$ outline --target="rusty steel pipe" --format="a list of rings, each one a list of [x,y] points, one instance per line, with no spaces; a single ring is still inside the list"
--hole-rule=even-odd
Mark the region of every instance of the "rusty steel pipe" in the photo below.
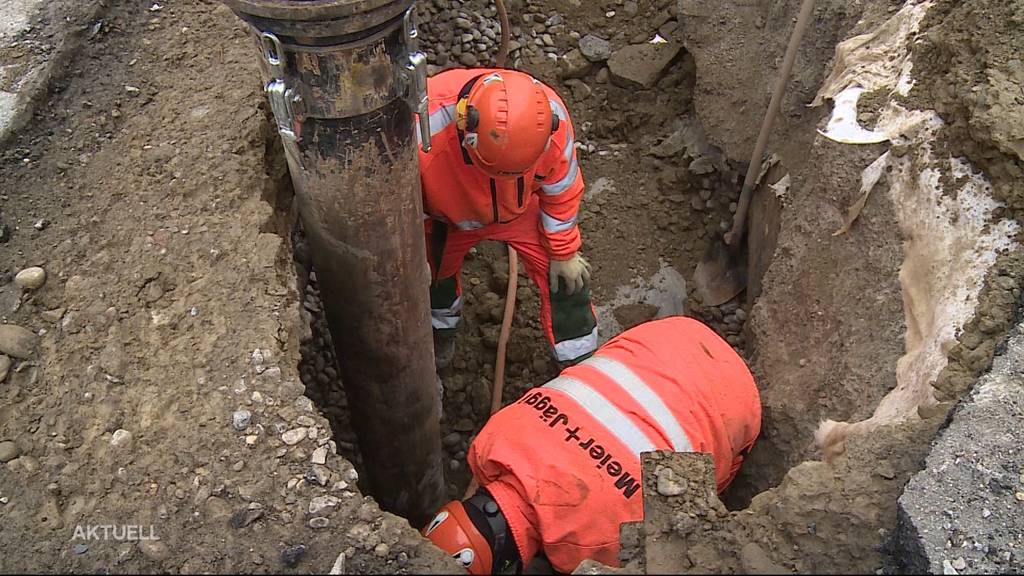
[[[416,50],[415,28],[411,21],[412,0],[225,0],[227,5],[253,28],[268,96],[286,152],[301,217],[308,239],[361,453],[364,457],[367,487],[383,508],[406,517],[416,526],[424,524],[444,500],[438,387],[435,378],[428,295],[429,275],[425,254],[414,113],[425,104],[425,59]]]

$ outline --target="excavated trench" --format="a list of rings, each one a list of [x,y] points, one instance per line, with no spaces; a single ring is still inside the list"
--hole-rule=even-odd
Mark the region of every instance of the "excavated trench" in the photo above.
[[[1019,71],[1020,35],[1016,4],[997,0],[937,1],[914,42],[915,91],[897,101],[908,110],[939,110],[946,127],[884,144],[842,145],[814,133],[825,126],[830,106],[807,108],[827,78],[837,42],[875,29],[895,13],[902,2],[822,0],[772,146],[780,161],[764,176],[750,227],[764,243],[750,255],[758,266],[749,295],[721,307],[702,307],[685,288],[708,240],[727,226],[763,100],[752,86],[768,83],[797,2],[700,1],[669,2],[525,0],[515,7],[516,65],[537,74],[563,94],[577,126],[580,158],[588,188],[579,217],[605,336],[663,313],[683,312],[702,318],[745,355],[761,389],[764,415],[761,438],[726,500],[735,511],[718,517],[678,566],[678,571],[750,572],[738,551],[754,543],[775,566],[803,572],[866,572],[888,567],[885,548],[896,525],[896,502],[949,412],[990,364],[1019,315],[1024,265],[1013,221],[1024,221],[1019,135],[1019,84],[1005,79]],[[289,450],[279,437],[305,420],[357,465],[360,461],[309,255],[295,220],[290,183],[276,135],[266,122],[266,199],[277,211],[268,222],[251,204],[254,125],[243,109],[262,95],[241,80],[210,90],[208,70],[251,63],[250,45],[215,27],[232,15],[185,5],[195,38],[158,23],[147,6],[115,11],[41,124],[39,140],[7,157],[12,182],[39,193],[8,201],[26,214],[66,215],[46,233],[68,234],[59,244],[43,233],[25,254],[51,254],[52,288],[36,296],[37,311],[65,311],[60,348],[43,351],[60,362],[44,366],[54,388],[6,383],[10,421],[36,435],[28,458],[7,518],[33,541],[11,557],[23,568],[68,542],[68,532],[40,529],[58,508],[49,481],[63,491],[71,518],[79,505],[146,522],[145,509],[166,521],[168,548],[142,548],[149,561],[121,566],[187,571],[277,568],[246,556],[303,540],[322,556],[342,536],[383,567],[375,506],[340,487],[330,531],[304,529],[319,469],[308,465],[313,435]],[[507,275],[502,246],[484,242],[468,257],[464,271],[466,306],[454,364],[440,374],[445,388],[443,424],[448,494],[457,497],[466,483],[465,453],[489,406],[494,353]],[[616,50],[649,42],[652,21],[667,39],[687,44],[649,88],[619,87],[606,64],[559,65],[578,44],[570,32],[604,35]],[[297,326],[303,388],[332,426],[329,432],[295,406],[304,405],[286,365],[284,382],[255,379],[288,406],[235,399],[254,367],[248,355],[283,327]],[[505,402],[558,374],[538,327],[536,290],[523,276],[510,345]],[[425,33],[435,67],[451,63],[454,50],[440,50],[457,10],[488,13],[489,1],[424,0],[437,30]],[[271,247],[221,225],[256,228],[284,237],[289,254],[209,249],[203,234],[225,229],[229,240]],[[87,555],[51,554],[55,567],[107,570],[121,559],[97,544]],[[886,151],[890,154],[856,222],[846,234],[832,235],[861,195],[862,176]],[[260,275],[224,264],[223,257],[267,268],[291,257],[295,270],[274,270],[291,290],[264,294]],[[884,87],[864,95],[858,118],[866,126],[890,114]],[[851,422],[827,443],[824,455],[812,443],[820,419]],[[120,427],[135,430],[136,452],[117,451],[105,434]],[[228,417],[251,407],[252,433],[236,434]],[[136,290],[160,275],[163,287],[141,306]],[[58,207],[60,185],[89,194]],[[300,296],[300,319],[275,316]],[[110,54],[139,54],[127,64],[108,59]],[[58,443],[44,452],[42,439],[55,434]],[[117,102],[117,115],[94,103]],[[165,75],[164,62],[186,63]],[[195,329],[198,347],[181,333]],[[128,82],[143,94],[124,96]],[[185,320],[169,324],[169,309]],[[61,279],[61,268],[82,273]]]
[[[800,570],[875,570],[895,523],[895,500],[917,469],[947,412],[985,369],[1019,311],[1021,258],[1011,252],[1014,213],[985,198],[1005,199],[973,169],[952,164],[934,181],[958,186],[918,186],[931,158],[912,141],[888,167],[855,231],[832,237],[836,217],[859,195],[862,173],[886,148],[878,146],[849,148],[798,134],[824,122],[823,110],[805,112],[783,124],[791,141],[778,144],[779,157],[766,173],[750,219],[757,246],[750,254],[750,290],[723,306],[705,307],[686,289],[708,240],[728,227],[745,166],[706,142],[717,126],[702,126],[692,98],[700,64],[682,50],[654,89],[637,92],[601,82],[581,94],[542,61],[523,64],[565,92],[579,132],[581,164],[589,185],[580,219],[587,253],[595,265],[595,294],[605,338],[640,322],[669,313],[688,313],[708,323],[747,359],[760,387],[765,408],[762,438],[723,500],[737,515],[728,529],[733,538],[762,542],[776,563]],[[440,373],[444,386],[443,438],[448,495],[458,498],[469,480],[464,457],[475,433],[486,420],[502,299],[508,279],[503,246],[485,242],[471,252],[463,270],[466,304],[454,365]],[[307,393],[331,423],[339,451],[359,468],[361,462],[309,252],[292,209],[281,202],[292,197],[279,147],[271,145],[268,170],[280,189],[275,195],[293,250],[304,327],[299,371]],[[505,404],[558,374],[536,320],[538,303],[534,287],[520,274],[520,293],[509,351]],[[823,453],[812,441],[820,419],[872,423]],[[717,569],[735,567],[738,560],[722,551]],[[631,181],[641,176],[653,189],[631,190]],[[935,380],[935,400],[920,401]],[[711,169],[694,164],[698,157],[708,158]]]

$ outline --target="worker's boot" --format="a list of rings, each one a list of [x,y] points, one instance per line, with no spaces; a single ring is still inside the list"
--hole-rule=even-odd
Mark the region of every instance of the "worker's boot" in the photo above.
[[[434,330],[433,334],[435,365],[437,370],[441,370],[451,365],[455,351],[455,330]]]

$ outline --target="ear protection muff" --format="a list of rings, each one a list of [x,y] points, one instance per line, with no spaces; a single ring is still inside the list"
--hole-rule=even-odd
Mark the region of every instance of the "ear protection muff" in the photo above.
[[[456,107],[458,116],[465,119],[464,124],[461,128],[467,132],[475,132],[479,125],[480,113],[477,108],[468,104],[468,98],[463,98],[458,101]],[[551,123],[551,134],[556,133],[560,125],[560,119],[558,115],[553,113]]]

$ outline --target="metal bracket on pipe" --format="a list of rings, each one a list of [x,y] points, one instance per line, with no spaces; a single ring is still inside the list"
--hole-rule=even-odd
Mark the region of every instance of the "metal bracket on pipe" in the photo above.
[[[422,52],[418,51],[409,55],[409,62],[407,69],[412,77],[412,85],[410,91],[411,100],[410,104],[416,111],[418,116],[420,140],[423,151],[428,153],[431,149],[431,133],[429,121],[429,101],[427,91],[427,74],[426,70],[427,56]]]
[[[407,10],[403,19],[403,24],[407,47],[410,52],[409,61],[405,68],[405,76],[408,93],[409,105],[417,112],[421,147],[424,152],[429,152],[432,146],[429,119],[429,103],[427,91],[427,58],[424,52],[418,50],[418,32],[414,20],[414,6]]]
[[[266,92],[282,138],[287,144],[293,144],[298,141],[299,136],[296,129],[298,125],[296,110],[301,105],[301,97],[292,89],[288,87],[285,81],[285,69],[282,45],[277,37],[269,32],[262,32],[260,36],[264,57],[269,66],[271,78],[265,87]]]

